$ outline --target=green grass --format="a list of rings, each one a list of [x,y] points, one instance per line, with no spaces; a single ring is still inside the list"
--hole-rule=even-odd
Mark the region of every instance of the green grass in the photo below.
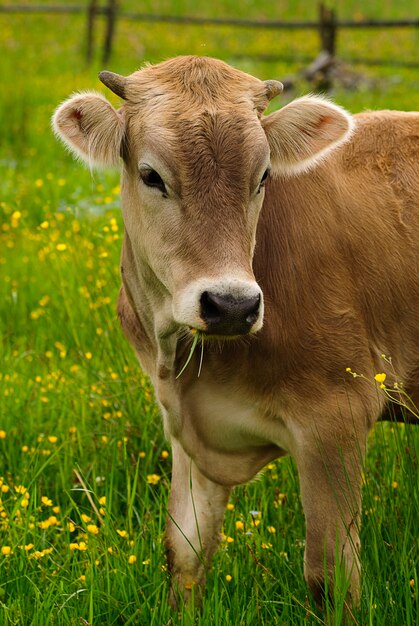
[[[49,120],[55,106],[74,89],[103,88],[97,83],[98,60],[85,69],[82,52],[84,21],[82,17],[0,16],[2,36],[0,126],[0,477],[0,625],[168,624],[171,614],[167,606],[167,575],[162,541],[170,479],[170,457],[151,390],[118,326],[115,311],[119,282],[118,267],[122,225],[119,210],[117,172],[90,174],[66,154],[50,133]],[[235,490],[224,524],[225,540],[215,558],[201,615],[196,624],[245,625],[323,624],[324,618],[309,598],[303,578],[304,522],[295,467],[289,458],[271,464],[255,482]],[[378,425],[372,434],[365,475],[362,538],[363,585],[361,606],[355,617],[357,624],[412,626],[418,623],[417,605],[418,433],[411,427]],[[156,61],[178,53],[208,54],[224,58],[263,78],[283,77],[299,70],[306,63],[300,60],[317,53],[317,35],[227,28],[154,26],[120,22],[111,69],[127,74],[146,60]],[[334,98],[351,110],[386,107],[419,109],[418,73],[404,68],[355,68],[369,76],[368,90],[346,92],[337,88]],[[418,33],[410,31],[388,31],[374,36],[374,57],[413,59],[417,56]],[[371,55],[371,33],[348,33],[340,43],[341,56]],[[409,15],[411,3],[369,2],[371,15],[389,17]],[[259,18],[279,16],[274,4],[249,2],[245,14]],[[286,18],[314,18],[311,2],[304,10],[285,3],[279,7]],[[274,62],[237,58],[245,51],[254,55],[269,51],[280,59]],[[204,9],[185,2],[176,6],[179,13],[204,13]],[[194,624],[194,617],[187,613],[172,617],[174,624]],[[340,14],[366,10],[354,3],[341,3]],[[236,3],[225,1],[216,14],[233,15]],[[328,622],[339,624],[339,602]],[[161,12],[168,12],[172,5],[161,3]],[[153,10],[153,3],[143,3],[142,10]],[[297,95],[308,88],[301,82]],[[216,11],[207,4],[205,14]],[[137,6],[127,0],[125,8]]]

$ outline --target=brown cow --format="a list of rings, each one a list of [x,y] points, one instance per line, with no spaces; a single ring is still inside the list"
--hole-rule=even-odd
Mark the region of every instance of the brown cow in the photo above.
[[[268,462],[289,452],[298,465],[306,524],[305,576],[318,601],[324,590],[324,555],[332,576],[337,543],[355,603],[359,593],[359,535],[361,474],[368,432],[385,408],[387,395],[373,379],[377,372],[387,373],[386,385],[402,379],[413,400],[419,400],[419,267],[419,114],[386,111],[350,116],[339,107],[318,97],[303,97],[264,118],[267,102],[280,92],[280,82],[259,80],[210,58],[179,57],[124,77],[104,71],[100,79],[126,102],[117,112],[101,94],[76,94],[60,106],[54,116],[54,130],[72,150],[90,165],[116,165],[122,156],[122,204],[125,229],[121,268],[123,285],[119,301],[119,315],[124,330],[154,384],[173,451],[173,470],[166,540],[174,594],[197,597],[204,582],[206,568],[217,545],[224,511],[232,486],[249,481]],[[195,332],[204,338],[202,367],[200,349],[179,378]],[[356,378],[347,373],[348,366],[365,376]],[[391,357],[391,364],[382,358],[382,352]]]

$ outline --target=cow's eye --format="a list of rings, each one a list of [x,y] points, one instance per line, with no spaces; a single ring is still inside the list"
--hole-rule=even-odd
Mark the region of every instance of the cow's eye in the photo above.
[[[160,191],[165,195],[167,195],[166,187],[161,177],[156,171],[151,168],[140,168],[140,177],[142,181],[145,185],[149,187],[156,188]]]
[[[270,172],[270,168],[267,168],[264,173],[262,177],[259,185],[258,192],[258,194],[261,190],[265,185],[265,184]]]

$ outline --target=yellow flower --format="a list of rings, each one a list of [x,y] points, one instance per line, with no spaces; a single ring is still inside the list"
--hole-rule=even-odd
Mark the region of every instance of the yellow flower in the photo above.
[[[24,546],[25,551],[30,551],[34,546],[34,544],[30,543]]]
[[[48,441],[53,444],[54,444],[58,441],[58,437],[56,436],[51,435],[49,436],[48,437]]]
[[[156,485],[160,480],[161,478],[162,477],[156,474],[150,474],[152,475],[147,475],[147,483],[150,484]]]
[[[92,353],[90,352],[86,352],[85,354],[85,358],[88,360],[90,360],[92,357]]]
[[[107,548],[107,550],[109,554],[113,554],[113,549],[111,546]]]
[[[136,563],[137,559],[138,558],[134,555],[130,555],[128,558],[128,562],[129,564],[133,564]]]
[[[78,545],[78,549],[81,551],[86,551],[87,549],[87,545],[84,541],[80,541]]]
[[[51,524],[50,525],[49,519],[45,520],[41,520],[39,523],[39,527],[44,530],[49,528]]]
[[[10,489],[11,488],[7,485],[3,484],[1,487],[2,494],[3,493],[7,493]]]
[[[0,430],[0,439],[5,439],[6,437],[6,431],[2,430]]]
[[[234,538],[233,538],[229,536],[226,539],[227,543],[232,543],[234,542]]]
[[[275,534],[276,532],[276,528],[273,526],[269,526],[268,525],[267,530],[270,534]]]
[[[397,481],[393,481],[391,484],[392,488],[396,489],[397,487],[398,489],[398,483]]]
[[[37,179],[35,182],[35,186],[39,188],[43,186],[44,182],[42,179]]]
[[[43,554],[41,551],[36,551],[30,555],[29,558],[33,559],[38,560],[41,558],[42,558]]]
[[[162,459],[167,459],[169,456],[169,452],[165,450],[163,450],[161,454]]]
[[[27,492],[23,497],[21,503],[21,507],[23,508],[27,508],[29,504],[29,495]]]
[[[65,251],[67,249],[67,245],[64,243],[60,243],[56,245],[57,252],[58,251]]]
[[[101,496],[103,497],[99,498],[99,504],[103,506],[106,505],[106,496]]]
[[[84,522],[87,523],[91,521],[91,517],[86,514],[83,513],[82,515],[81,513],[81,517]]]
[[[94,524],[89,524],[88,526],[87,524],[87,529],[90,533],[95,535],[99,534],[99,528]]]
[[[379,383],[384,383],[384,382],[386,379],[386,374],[384,373],[376,373],[374,377],[375,381]]]
[[[73,522],[69,522],[67,525],[67,528],[70,533],[74,532],[76,529],[76,527],[74,523]]]
[[[84,582],[86,580],[86,576],[84,575],[80,575],[79,578],[80,581]]]
[[[227,582],[231,582],[232,578],[232,576],[230,575],[226,575],[226,577],[225,577]]]
[[[226,509],[230,511],[234,510],[234,504],[232,503],[228,503],[226,508],[228,508]]]
[[[117,533],[123,538],[129,537],[128,536],[128,534],[126,530],[117,530]]]
[[[44,221],[40,224],[40,228],[44,229],[48,229],[49,225],[49,222],[46,220]]]
[[[45,506],[52,506],[53,503],[52,500],[45,496],[44,495],[41,499],[42,504]]]
[[[237,530],[244,530],[244,523],[241,521],[239,520],[235,522],[235,525]]]
[[[50,297],[48,295],[44,295],[39,301],[39,305],[44,307],[45,306],[47,305],[50,300]]]
[[[1,549],[1,554],[5,556],[7,556],[11,554],[11,547],[9,546],[2,546]]]

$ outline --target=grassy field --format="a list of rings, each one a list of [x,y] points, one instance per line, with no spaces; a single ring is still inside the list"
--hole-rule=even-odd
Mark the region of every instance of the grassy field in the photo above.
[[[91,174],[71,159],[53,137],[48,124],[54,107],[75,89],[104,89],[97,83],[98,59],[87,69],[82,57],[84,17],[0,16],[2,93],[0,103],[0,625],[159,625],[166,624],[238,626],[341,623],[342,600],[337,597],[335,614],[321,615],[308,594],[303,578],[304,522],[295,467],[289,458],[274,463],[254,482],[235,491],[226,514],[222,546],[215,559],[201,615],[172,615],[167,606],[168,579],[162,542],[170,477],[170,451],[164,438],[152,392],[118,326],[115,310],[119,281],[118,265],[122,228],[117,171]],[[419,623],[417,607],[417,546],[419,511],[418,466],[419,433],[413,427],[378,425],[371,435],[364,483],[362,603],[352,620],[358,625],[413,626]],[[120,21],[111,69],[128,74],[145,60],[156,61],[179,53],[217,55],[263,78],[281,78],[301,70],[303,57],[317,54],[316,34],[131,24]],[[391,67],[376,68],[356,67],[367,79],[359,91],[334,90],[335,99],[352,111],[383,107],[419,110],[418,71]],[[342,56],[370,56],[409,61],[417,59],[419,32],[398,30],[375,33],[345,33],[338,43]],[[411,2],[375,2],[364,4],[353,2],[337,3],[340,16],[409,17]],[[267,3],[262,11],[255,1],[247,1],[241,12],[253,17],[313,18],[313,4]],[[160,3],[160,12],[204,13],[203,8],[188,2]],[[230,0],[205,9],[206,14],[233,15],[237,3]],[[244,50],[250,55],[274,52],[275,62],[240,57]],[[140,10],[153,11],[154,3],[143,2]],[[136,8],[134,0],[125,0],[124,9]],[[299,82],[296,95],[309,88]]]

